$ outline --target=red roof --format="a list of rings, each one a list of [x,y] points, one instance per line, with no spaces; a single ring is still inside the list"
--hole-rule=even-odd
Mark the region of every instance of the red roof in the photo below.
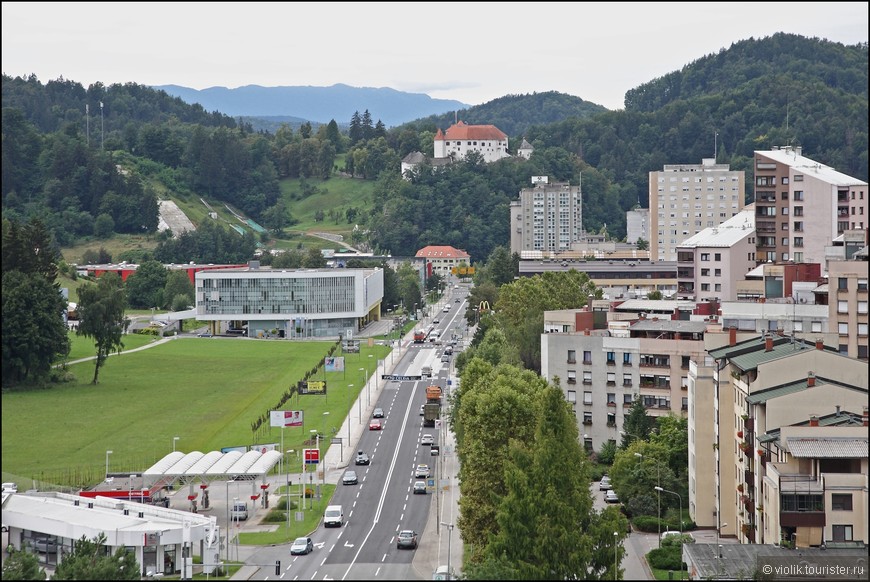
[[[447,129],[447,130],[442,138],[439,130],[434,140],[442,139],[447,140],[492,140],[501,141],[507,139],[507,135],[493,125],[468,125],[461,121]]]
[[[464,251],[455,248],[450,246],[427,246],[415,253],[417,258],[442,259],[469,259],[470,255]]]

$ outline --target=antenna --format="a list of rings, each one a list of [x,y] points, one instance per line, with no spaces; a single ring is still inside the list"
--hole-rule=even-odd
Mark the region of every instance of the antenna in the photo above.
[[[718,131],[714,131],[714,162],[717,161],[718,141]]]

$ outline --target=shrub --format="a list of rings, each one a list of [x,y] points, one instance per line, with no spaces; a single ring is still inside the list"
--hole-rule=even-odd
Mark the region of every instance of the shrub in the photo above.
[[[654,516],[642,515],[633,518],[632,523],[632,527],[638,531],[650,533],[665,529],[663,523]]]
[[[683,565],[681,558],[681,546],[677,545],[678,546],[664,547],[652,550],[646,555],[648,564],[653,568],[664,570],[672,570],[676,571],[682,569]]]

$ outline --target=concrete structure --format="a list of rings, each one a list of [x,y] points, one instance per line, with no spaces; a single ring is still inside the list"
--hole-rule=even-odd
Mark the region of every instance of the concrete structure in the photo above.
[[[717,226],[738,213],[744,207],[745,193],[745,172],[731,170],[728,164],[716,164],[714,159],[703,159],[701,164],[664,165],[663,171],[649,172],[650,249],[653,260],[677,261],[677,246],[691,236],[700,232],[705,228]]]
[[[839,172],[802,155],[801,147],[788,146],[754,153],[757,248],[757,261],[787,261],[824,263],[825,249],[837,237],[849,229],[864,230],[868,224],[868,183]]]
[[[183,571],[183,548],[189,548],[188,568],[192,568],[192,556],[197,555],[203,558],[203,572],[211,572],[219,562],[219,531],[214,517],[106,497],[86,498],[75,495],[51,492],[3,494],[2,523],[9,532],[9,543],[17,549],[45,553],[45,565],[55,566],[72,551],[74,542],[84,537],[93,539],[100,534],[106,535],[105,546],[113,553],[118,549],[126,548],[134,553],[143,577],[150,573],[174,574]]]
[[[610,321],[607,330],[586,330],[570,333],[549,332],[542,335],[541,375],[549,381],[558,377],[567,401],[571,404],[577,416],[579,431],[583,435],[587,448],[598,450],[608,441],[619,441],[624,415],[636,397],[642,399],[649,415],[658,416],[670,413],[684,415],[688,408],[688,373],[690,360],[703,357],[703,339],[707,323],[642,317],[634,322]]]
[[[379,269],[308,269],[288,270],[260,268],[258,261],[251,261],[248,267],[215,271],[201,271],[196,274],[196,320],[212,322],[212,328],[225,326],[240,330],[247,326],[248,337],[317,338],[352,334],[380,316],[380,306],[383,296],[383,271]]]
[[[509,156],[508,151],[508,136],[493,125],[469,125],[462,121],[458,121],[444,132],[439,128],[434,138],[434,153],[433,158],[451,158],[455,160],[463,160],[468,153],[473,151],[479,153],[483,158],[485,162],[493,162]]]
[[[740,332],[753,333],[757,336],[765,332],[769,332],[806,339],[812,341],[821,337],[829,345],[834,345],[837,336],[829,321],[828,306],[824,305],[806,304],[797,303],[793,301],[765,302],[729,301],[719,304],[720,320],[724,329],[734,327]]]
[[[676,297],[697,300],[733,301],[737,298],[736,282],[756,266],[755,257],[755,240],[754,217],[752,210],[744,210],[715,227],[706,228],[699,233],[689,237],[677,246],[678,289]]]
[[[766,504],[763,500],[761,485],[765,478],[766,457],[756,436],[803,421],[813,415],[838,405],[844,410],[861,410],[867,406],[867,364],[836,353],[835,349],[825,347],[822,341],[812,342],[767,334],[739,342],[735,330],[729,330],[727,345],[707,351],[714,362],[712,366],[714,398],[712,429],[716,467],[713,475],[697,472],[689,475],[699,491],[709,487],[716,492],[718,524],[728,523],[722,534],[737,535],[741,542],[775,543],[780,539],[759,539],[758,534]],[[690,440],[689,447],[698,455],[704,454],[703,445],[710,438],[706,434],[702,439]],[[695,429],[707,429],[704,425],[696,423]]]
[[[425,261],[425,267],[424,271],[426,279],[434,274],[437,274],[442,277],[446,277],[450,275],[453,268],[462,265],[467,266],[471,266],[471,258],[469,254],[462,250],[449,246],[436,246],[432,245],[420,249],[416,254],[414,258]]]
[[[642,239],[648,242],[650,241],[650,213],[648,208],[636,208],[626,212],[626,222],[627,232],[626,241],[629,243],[637,243],[638,239]]]
[[[531,188],[526,188],[520,191],[518,200],[512,201],[510,207],[510,216],[511,224],[510,249],[512,253],[520,253],[524,251],[540,251],[546,254],[551,254],[569,250],[572,244],[582,238],[582,198],[580,185],[572,186],[568,183],[554,183],[538,182]]]
[[[828,262],[827,300],[832,331],[838,334],[839,353],[868,362],[868,264],[866,250],[855,255],[852,260],[832,260]]]

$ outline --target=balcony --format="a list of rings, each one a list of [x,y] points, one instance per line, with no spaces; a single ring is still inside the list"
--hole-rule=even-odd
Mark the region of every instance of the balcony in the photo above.
[[[567,364],[576,364],[576,359],[568,359],[567,362]]]
[[[567,380],[567,383],[570,384],[576,384],[576,378],[569,377]]]
[[[824,511],[780,511],[780,525],[786,527],[824,527],[826,524],[826,516]]]
[[[590,385],[592,384],[592,380],[590,379],[584,379],[583,382],[584,385]]]
[[[744,473],[744,483],[745,483],[750,486],[750,487],[754,485],[754,472],[750,470],[745,470]]]
[[[744,429],[748,432],[753,432],[754,430],[754,418],[746,418],[744,421]]]

